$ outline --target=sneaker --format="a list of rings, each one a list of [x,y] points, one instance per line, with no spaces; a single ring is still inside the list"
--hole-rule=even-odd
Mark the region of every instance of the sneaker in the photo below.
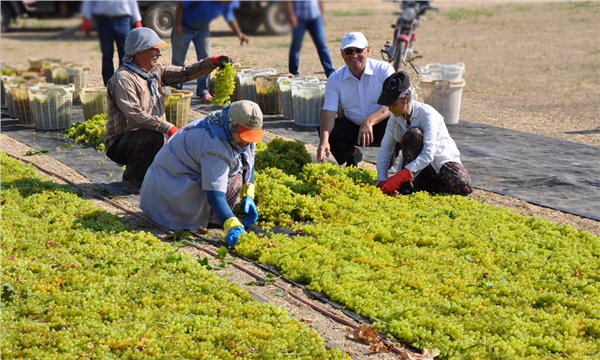
[[[346,167],[351,166],[353,166],[358,167],[358,163],[360,163],[363,159],[363,155],[360,149],[358,148],[356,148],[357,152],[356,154],[351,156],[347,161],[346,163]]]

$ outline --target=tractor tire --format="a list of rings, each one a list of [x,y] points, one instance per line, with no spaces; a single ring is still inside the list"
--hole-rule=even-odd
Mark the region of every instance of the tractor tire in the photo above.
[[[164,2],[160,2],[148,9],[143,19],[143,25],[155,31],[160,38],[170,38],[172,29],[175,21],[175,5]]]
[[[264,24],[268,34],[275,35],[280,35],[288,33],[292,30],[286,13],[285,6],[284,2],[278,1],[274,1],[270,2],[264,10],[263,19]]]

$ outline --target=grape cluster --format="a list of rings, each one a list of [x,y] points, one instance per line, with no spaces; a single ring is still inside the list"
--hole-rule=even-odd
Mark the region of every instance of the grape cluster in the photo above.
[[[217,70],[215,77],[216,78],[214,95],[211,101],[211,103],[216,105],[225,106],[230,103],[230,97],[233,93],[235,88],[235,81],[236,71],[231,63],[226,63],[224,67]]]
[[[83,122],[79,122],[72,125],[68,128],[66,136],[69,138],[75,139],[75,142],[94,147],[100,151],[104,151],[104,141],[106,129],[107,118],[107,114],[98,114]]]

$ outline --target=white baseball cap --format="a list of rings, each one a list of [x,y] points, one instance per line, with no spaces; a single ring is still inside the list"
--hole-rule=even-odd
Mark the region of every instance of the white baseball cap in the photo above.
[[[367,48],[368,44],[367,40],[363,33],[359,32],[350,32],[345,34],[342,40],[342,44],[341,49],[343,50],[349,47],[353,47],[361,49]]]

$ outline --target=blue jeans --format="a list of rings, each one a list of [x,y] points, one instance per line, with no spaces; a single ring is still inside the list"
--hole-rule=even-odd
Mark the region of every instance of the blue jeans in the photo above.
[[[334,72],[331,58],[327,47],[323,21],[321,16],[312,20],[298,19],[298,23],[297,27],[292,29],[292,41],[289,54],[289,72],[293,75],[297,76],[299,75],[298,71],[300,58],[300,52],[305,32],[308,31],[317,49],[318,55],[326,76],[329,77],[330,74]]]
[[[114,43],[116,43],[120,67],[122,64],[122,60],[125,54],[124,48],[125,40],[131,29],[131,16],[124,16],[116,18],[96,15],[94,17],[100,42],[100,46],[102,54],[102,77],[105,86],[114,73],[114,66],[113,62],[114,52]]]
[[[205,24],[198,28],[200,30],[193,30],[182,24],[182,35],[180,36],[173,31],[171,36],[172,54],[172,64],[178,66],[183,66],[185,63],[186,56],[190,43],[193,42],[196,52],[197,60],[201,60],[210,56],[211,46],[209,24]],[[210,78],[208,75],[198,79],[197,84],[196,95],[201,96],[208,93],[209,83]],[[177,84],[175,88],[181,89],[183,84]]]

